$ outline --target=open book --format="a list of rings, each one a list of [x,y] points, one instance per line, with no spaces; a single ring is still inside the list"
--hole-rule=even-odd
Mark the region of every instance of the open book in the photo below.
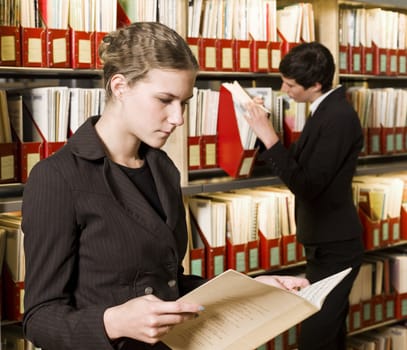
[[[349,268],[313,284],[297,292],[292,292],[265,284],[234,270],[228,270],[221,274],[179,299],[185,301],[197,303],[204,306],[205,310],[195,319],[176,326],[163,340],[172,350],[211,350],[215,349],[230,350],[250,350],[256,348],[320,310],[326,297],[339,282],[350,272],[351,268]]]

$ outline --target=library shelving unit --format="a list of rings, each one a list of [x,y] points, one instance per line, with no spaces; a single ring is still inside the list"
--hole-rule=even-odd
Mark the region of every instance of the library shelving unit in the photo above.
[[[279,180],[260,166],[255,166],[250,177],[236,178],[229,177],[221,168],[188,171],[187,162],[187,138],[185,128],[180,128],[169,142],[168,152],[173,158],[181,172],[183,194],[187,197],[201,193],[232,190],[234,189],[276,185],[281,184]],[[64,85],[72,87],[102,87],[102,71],[98,69],[42,68],[8,67],[0,67],[0,83],[2,88],[15,87],[25,87],[50,85]],[[407,6],[404,0],[372,0],[368,1],[312,0],[315,18],[316,40],[322,42],[330,49],[338,62],[340,56],[338,35],[339,21],[339,9],[342,4],[357,6],[381,6],[406,12]],[[197,87],[219,89],[222,82],[229,80],[238,80],[244,86],[270,86],[274,89],[280,89],[281,79],[277,73],[229,72],[202,71],[197,78]],[[383,174],[389,171],[407,170],[407,153],[396,155],[374,156],[361,157],[356,175]],[[348,85],[367,85],[371,87],[391,86],[396,87],[407,87],[407,76],[382,76],[355,74],[340,74],[337,67],[336,82]],[[21,199],[24,188],[24,183],[0,184],[0,212],[6,212],[20,210],[21,206]],[[277,0],[277,7],[298,3],[297,1]],[[8,322],[2,320],[2,326],[6,326]]]

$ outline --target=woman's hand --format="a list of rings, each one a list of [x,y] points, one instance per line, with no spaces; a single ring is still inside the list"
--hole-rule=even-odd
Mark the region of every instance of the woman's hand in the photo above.
[[[255,277],[255,280],[259,281],[263,283],[267,284],[287,290],[291,291],[295,291],[305,287],[309,285],[309,281],[306,278],[291,276],[265,275]]]
[[[199,305],[174,301],[170,302],[163,301],[152,295],[148,295],[132,299],[125,303],[117,306],[106,309],[104,316],[104,323],[107,336],[112,340],[122,337],[126,337],[134,339],[150,344],[155,344],[176,325],[194,318],[198,316],[199,311],[203,311],[203,307]]]

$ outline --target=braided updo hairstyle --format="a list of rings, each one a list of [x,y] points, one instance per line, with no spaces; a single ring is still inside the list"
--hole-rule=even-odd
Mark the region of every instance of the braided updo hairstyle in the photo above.
[[[198,71],[199,67],[196,59],[191,50],[183,38],[175,31],[165,25],[158,22],[137,22],[124,27],[110,33],[105,36],[99,47],[99,57],[103,63],[104,79],[106,90],[106,99],[110,100],[112,93],[110,86],[110,80],[113,75],[118,74],[122,74],[127,80],[129,87],[133,85],[139,80],[145,77],[148,72],[152,69],[170,69]]]

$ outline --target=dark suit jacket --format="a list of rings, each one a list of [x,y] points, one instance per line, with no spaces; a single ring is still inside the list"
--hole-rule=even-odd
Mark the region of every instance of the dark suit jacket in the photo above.
[[[120,304],[132,298],[151,293],[164,300],[173,300],[202,283],[203,279],[183,275],[182,261],[187,249],[187,232],[178,170],[162,150],[148,149],[145,158],[150,167],[167,220],[163,221],[120,168],[108,159],[93,126],[97,119],[95,117],[85,122],[59,152],[40,162],[32,169],[24,191],[22,208],[23,216],[22,226],[25,236],[26,271],[25,288],[25,312],[23,324],[26,337],[45,350],[81,349],[98,350],[117,348],[134,349],[152,348],[138,342],[122,339],[112,345],[104,333],[103,314],[106,308]]]
[[[352,197],[352,180],[357,164],[357,160],[363,145],[363,135],[359,119],[351,105],[347,102],[344,87],[340,87],[329,94],[320,104],[312,116],[307,121],[298,141],[287,149],[279,142],[260,155],[294,194],[296,207],[297,239],[305,245],[348,240],[360,237],[362,229]]]

